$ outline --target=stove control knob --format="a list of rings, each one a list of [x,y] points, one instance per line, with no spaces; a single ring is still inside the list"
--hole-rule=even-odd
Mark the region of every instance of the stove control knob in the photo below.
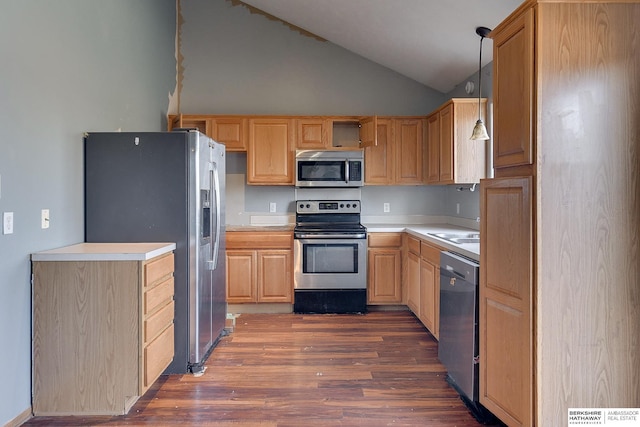
[[[357,204],[355,203],[354,202],[352,206],[354,207],[352,208],[355,208],[357,207]]]
[[[340,208],[344,208],[344,204],[340,204]]]
[[[299,207],[301,209],[305,208],[304,207],[304,204],[300,204]]]
[[[309,209],[310,208],[310,204],[306,204],[306,208]]]

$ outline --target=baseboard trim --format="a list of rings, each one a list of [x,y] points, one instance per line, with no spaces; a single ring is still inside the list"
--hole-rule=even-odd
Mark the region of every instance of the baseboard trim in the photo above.
[[[21,425],[25,422],[32,418],[32,408],[30,405],[28,408],[4,425],[4,427],[17,427]]]

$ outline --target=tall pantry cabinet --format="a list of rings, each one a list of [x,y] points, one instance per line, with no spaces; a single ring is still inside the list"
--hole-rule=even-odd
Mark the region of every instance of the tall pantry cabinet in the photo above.
[[[494,49],[494,179],[483,180],[481,185],[480,402],[510,426],[565,425],[570,408],[640,407],[640,262],[640,43],[640,2],[529,0],[491,32]]]

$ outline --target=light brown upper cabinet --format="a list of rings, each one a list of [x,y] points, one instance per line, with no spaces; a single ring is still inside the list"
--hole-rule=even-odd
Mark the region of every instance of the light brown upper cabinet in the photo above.
[[[168,131],[178,128],[194,128],[213,139],[213,131],[211,121],[211,116],[207,115],[189,115],[180,114],[176,115],[168,115]]]
[[[193,115],[178,114],[180,115],[168,115],[168,131],[178,128],[195,128],[216,141],[225,145],[227,151],[236,151],[240,152],[247,151],[248,123],[247,117],[239,116]]]
[[[377,118],[377,143],[374,145],[370,145],[364,148],[365,172],[365,183],[368,185],[391,185],[394,181],[394,153],[392,141],[392,123],[391,119]]]
[[[296,141],[296,149],[312,149],[321,150],[330,148],[332,137],[332,123],[329,119],[321,117],[305,117],[296,119],[297,134]]]
[[[494,123],[500,122],[500,126],[495,126],[493,133],[493,150],[494,168],[499,169],[512,166],[529,165],[533,164],[533,143],[534,133],[533,124],[534,46],[534,10],[529,10],[491,34],[494,46],[493,81],[494,111]]]
[[[470,140],[471,133],[478,118],[478,98],[453,98],[427,117],[427,168],[425,181],[430,184],[452,184],[477,183],[486,175],[486,141],[476,141]],[[481,99],[482,118],[486,120],[486,99]]]
[[[365,150],[365,185],[418,185],[423,183],[423,156],[425,119],[421,117],[403,117],[401,118],[377,118],[376,123],[377,132],[374,145],[366,145]]]
[[[224,144],[227,152],[247,152],[248,120],[246,117],[234,116],[215,116],[211,118],[212,138],[216,141]]]
[[[395,154],[395,184],[421,184],[423,180],[423,157],[422,152],[424,144],[423,133],[424,118],[417,118],[407,119],[393,118],[393,142]]]
[[[293,158],[295,143],[295,119],[286,118],[249,118],[249,133],[247,157],[247,184],[289,185],[293,185],[294,181]]]

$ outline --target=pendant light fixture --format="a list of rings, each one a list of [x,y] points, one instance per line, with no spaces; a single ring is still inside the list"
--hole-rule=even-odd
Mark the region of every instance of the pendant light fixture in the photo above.
[[[478,84],[479,88],[478,97],[478,119],[472,133],[471,140],[488,140],[489,138],[486,127],[481,118],[481,108],[482,86],[482,47],[483,39],[492,31],[488,28],[484,27],[476,27],[476,34],[480,36],[480,52],[479,59]]]

